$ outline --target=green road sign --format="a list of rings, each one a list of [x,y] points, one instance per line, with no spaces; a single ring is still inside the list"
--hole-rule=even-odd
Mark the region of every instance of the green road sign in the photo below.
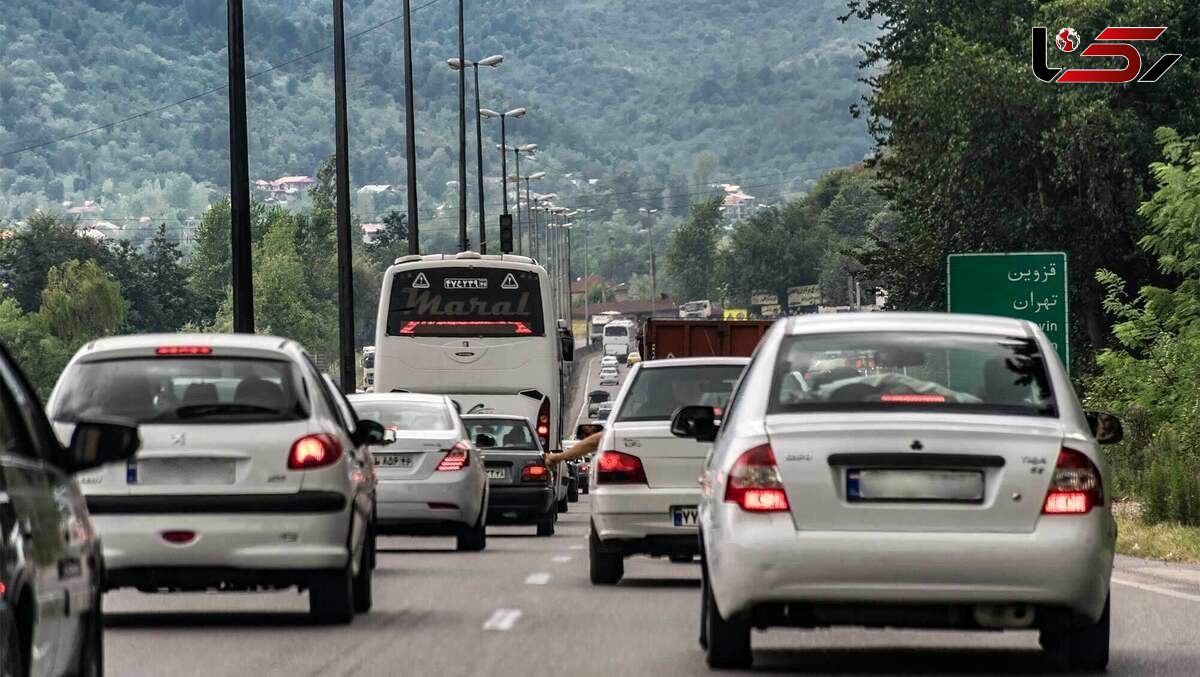
[[[1068,280],[1066,254],[1061,252],[1030,253],[952,254],[947,257],[947,299],[949,312],[998,315],[1028,320],[1039,326],[1053,344],[1064,364],[1070,369]]]

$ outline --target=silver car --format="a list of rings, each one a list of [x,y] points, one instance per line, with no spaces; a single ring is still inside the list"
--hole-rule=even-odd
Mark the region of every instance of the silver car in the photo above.
[[[1107,414],[1084,413],[1051,341],[1031,322],[994,317],[942,314],[864,313],[784,319],[768,332],[735,391],[721,422],[711,407],[686,407],[673,416],[672,432],[713,446],[704,473],[699,519],[703,564],[701,641],[711,667],[743,667],[751,663],[751,628],[854,626],[1039,631],[1042,646],[1072,669],[1102,670],[1108,661],[1110,580],[1116,529],[1109,508],[1105,464],[1096,444],[1120,440],[1121,423]]]
[[[372,449],[377,485],[377,531],[387,535],[455,535],[459,551],[482,551],[486,545],[486,521],[489,493],[483,458],[470,437],[451,400],[447,396],[404,393],[357,394],[348,396],[359,418],[378,422],[385,427],[387,444]]]

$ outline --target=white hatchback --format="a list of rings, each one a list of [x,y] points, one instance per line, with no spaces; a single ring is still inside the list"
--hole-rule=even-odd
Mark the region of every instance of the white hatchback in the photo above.
[[[133,587],[146,592],[201,590],[248,590],[295,587],[308,590],[311,614],[324,622],[347,622],[371,607],[371,573],[375,563],[374,480],[365,446],[383,441],[384,430],[378,423],[357,420],[344,395],[332,388],[300,346],[284,338],[240,334],[175,334],[115,337],[89,342],[76,353],[58,380],[46,407],[59,438],[69,440],[76,422],[103,415],[138,422],[142,446],[134,459],[82,474],[77,478],[102,541],[108,587]]]
[[[1109,585],[1117,530],[1110,512],[1104,461],[1096,444],[1120,440],[1120,421],[1103,413],[1084,413],[1051,341],[1031,322],[1003,318],[945,314],[863,313],[782,319],[766,335],[718,424],[714,410],[695,406],[677,412],[671,427],[676,434],[714,445],[704,473],[704,495],[699,515],[704,567],[701,641],[713,667],[744,667],[751,662],[751,628],[852,626],[1039,631],[1042,645],[1072,669],[1103,670],[1109,647]]]
[[[624,575],[624,558],[639,553],[689,562],[698,552],[696,529],[697,507],[701,497],[698,480],[703,468],[706,448],[689,440],[678,439],[671,434],[670,423],[673,412],[686,405],[723,406],[749,359],[739,357],[657,359],[633,366],[619,395],[590,469],[591,483],[590,577],[594,584],[616,584]]]

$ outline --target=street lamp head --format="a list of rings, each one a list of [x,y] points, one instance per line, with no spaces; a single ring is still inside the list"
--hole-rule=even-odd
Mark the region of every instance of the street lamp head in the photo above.
[[[451,58],[447,60],[447,64],[452,70],[459,71],[462,67],[462,62],[457,58]]]
[[[493,55],[476,62],[480,65],[485,66],[498,67],[503,62],[504,58],[502,55]]]
[[[491,118],[495,118],[500,117],[500,113],[496,111],[490,109],[484,108],[480,108],[479,113],[485,117]]]
[[[517,147],[517,150],[524,152],[531,153],[537,150],[539,144],[533,143],[531,144],[526,144],[522,146]]]
[[[527,113],[527,109],[523,107],[519,107],[508,111],[504,114],[508,117],[518,118],[522,117]]]
[[[545,171],[540,171],[528,175],[524,178],[529,179],[541,179],[545,177]]]

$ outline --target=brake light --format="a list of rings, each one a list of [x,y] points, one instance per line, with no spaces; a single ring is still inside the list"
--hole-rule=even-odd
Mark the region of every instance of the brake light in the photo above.
[[[543,450],[548,450],[550,445],[549,435],[550,431],[550,403],[549,398],[543,398],[542,402],[539,408],[536,423],[536,433],[541,443]]]
[[[735,462],[729,474],[724,501],[737,503],[742,509],[751,512],[786,512],[790,507],[773,451],[769,444],[764,444],[752,448],[743,453]]]
[[[518,321],[482,320],[454,321],[408,321],[401,328],[398,334],[405,335],[417,334],[420,328],[444,328],[448,327],[465,328],[511,327],[515,335],[532,335],[532,330],[527,323]]]
[[[342,454],[341,446],[336,437],[326,433],[303,436],[294,442],[289,453],[288,468],[292,470],[306,470],[318,468],[330,465],[339,460]]]
[[[547,481],[550,474],[548,468],[542,464],[529,464],[524,467],[521,472],[521,481]]]
[[[645,472],[641,460],[636,456],[613,450],[602,452],[597,462],[598,468],[596,480],[597,484],[643,484],[647,483]]]
[[[1101,476],[1099,470],[1087,455],[1077,450],[1063,447],[1060,451],[1048,491],[1043,506],[1043,514],[1086,514],[1095,506],[1102,505],[1104,500]]]
[[[208,355],[212,353],[212,348],[209,346],[158,346],[155,351],[156,355],[165,356],[190,355]]]
[[[945,396],[937,394],[901,393],[899,394],[884,394],[880,396],[880,401],[894,403],[945,403]]]
[[[435,470],[441,472],[457,471],[469,466],[469,455],[470,447],[464,442],[460,441],[446,451],[446,455],[439,463]]]

